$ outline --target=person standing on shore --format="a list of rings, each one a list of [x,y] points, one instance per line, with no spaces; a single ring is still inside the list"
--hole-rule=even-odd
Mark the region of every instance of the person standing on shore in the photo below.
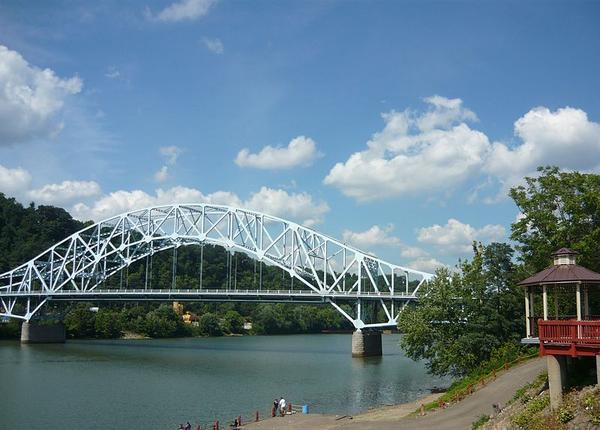
[[[276,397],[273,402],[272,413],[272,417],[275,417],[277,415],[277,411],[279,406],[279,401]]]
[[[279,406],[281,417],[283,417],[285,416],[286,402],[284,398],[282,396],[281,399],[279,401]]]

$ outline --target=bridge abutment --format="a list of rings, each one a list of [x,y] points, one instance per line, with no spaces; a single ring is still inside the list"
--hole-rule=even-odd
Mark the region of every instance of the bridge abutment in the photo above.
[[[352,357],[361,357],[382,356],[382,335],[380,331],[376,330],[356,330],[352,336]]]
[[[65,327],[62,323],[42,325],[25,321],[21,327],[21,343],[64,343],[66,340],[66,334]]]

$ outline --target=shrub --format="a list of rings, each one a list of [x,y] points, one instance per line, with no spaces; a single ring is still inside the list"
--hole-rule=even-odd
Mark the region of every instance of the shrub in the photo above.
[[[487,415],[481,415],[477,420],[473,422],[472,427],[473,430],[475,430],[481,427],[486,423],[489,421],[490,417]]]
[[[575,417],[574,412],[572,408],[568,405],[567,405],[560,408],[557,414],[557,417],[558,421],[564,424],[570,421]]]
[[[536,415],[547,407],[548,407],[550,403],[550,399],[548,394],[546,393],[531,400],[520,414],[512,418],[512,422],[516,425],[523,429],[528,429],[532,428],[532,425],[537,422]]]

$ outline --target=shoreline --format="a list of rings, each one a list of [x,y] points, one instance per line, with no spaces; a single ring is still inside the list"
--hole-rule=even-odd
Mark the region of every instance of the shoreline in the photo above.
[[[389,422],[399,420],[410,415],[423,404],[435,401],[445,393],[428,393],[410,402],[401,403],[393,405],[384,405],[375,407],[355,415],[339,415],[315,413],[304,414],[298,413],[282,417],[269,417],[258,422],[250,422],[244,425],[244,428],[259,430],[275,430],[283,428],[291,430],[303,430],[307,428],[312,428],[322,430],[331,430],[340,428],[351,422],[354,423],[366,423]]]

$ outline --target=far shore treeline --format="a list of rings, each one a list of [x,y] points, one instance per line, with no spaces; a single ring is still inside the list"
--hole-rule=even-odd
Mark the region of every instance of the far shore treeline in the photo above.
[[[541,167],[536,176],[525,178],[522,184],[511,189],[509,193],[520,213],[511,227],[510,243],[473,244],[472,259],[458,261],[455,268],[439,268],[434,279],[420,291],[420,301],[406,309],[399,321],[399,329],[403,334],[401,346],[410,358],[426,360],[429,371],[438,375],[463,376],[476,370],[490,360],[507,360],[523,352],[519,342],[524,333],[523,291],[516,283],[550,265],[552,252],[562,247],[568,247],[580,252],[578,263],[600,272],[600,175],[561,171],[556,167]],[[215,304],[197,303],[185,304],[185,309],[199,316],[198,326],[193,327],[183,323],[170,304],[136,303],[123,304],[55,303],[44,311],[46,317],[63,317],[70,337],[87,338],[115,338],[127,332],[150,337],[235,334],[244,332],[244,322],[251,322],[255,334],[313,333],[328,329],[352,329],[351,325],[333,308],[324,306],[236,303]],[[50,206],[24,206],[0,193],[0,273],[19,265],[86,225],[73,219],[65,210]],[[238,288],[256,288],[260,264],[240,252],[229,259],[223,247],[204,246],[202,285],[209,288],[225,288],[229,271],[233,272]],[[200,247],[191,246],[178,248],[176,288],[196,288],[199,284]],[[150,277],[154,289],[172,286],[172,252],[167,251],[154,255]],[[144,288],[146,269],[142,260],[108,279],[108,287]],[[262,287],[266,289],[289,289],[290,278],[278,268],[262,265]],[[19,332],[19,322],[0,323],[0,337],[17,337]],[[570,296],[559,299],[560,313],[568,313],[574,302]],[[591,295],[591,309],[600,309],[600,294]],[[89,312],[90,306],[100,306],[98,312]]]

